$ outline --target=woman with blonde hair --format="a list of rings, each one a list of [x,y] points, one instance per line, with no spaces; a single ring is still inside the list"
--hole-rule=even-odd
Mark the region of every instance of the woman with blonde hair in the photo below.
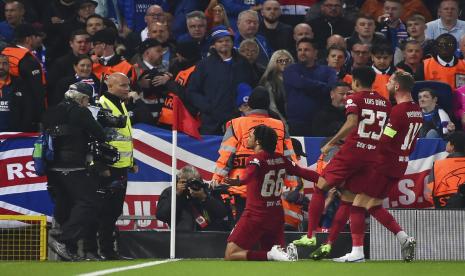
[[[294,60],[292,56],[288,51],[284,50],[276,50],[273,54],[263,75],[259,82],[259,85],[263,86],[267,89],[270,94],[270,110],[276,112],[284,123],[286,124],[286,112],[285,108],[286,104],[286,94],[283,82],[283,72],[286,67],[290,64],[294,63]]]

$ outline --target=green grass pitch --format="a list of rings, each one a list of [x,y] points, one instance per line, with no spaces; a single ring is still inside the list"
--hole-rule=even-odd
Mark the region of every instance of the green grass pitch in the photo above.
[[[214,276],[229,276],[262,275],[271,276],[275,275],[284,276],[304,275],[308,276],[321,275],[334,276],[339,275],[350,276],[354,275],[359,276],[370,275],[377,276],[390,275],[388,276],[433,275],[444,276],[465,275],[465,262],[432,262],[420,261],[409,263],[397,261],[368,261],[364,263],[335,263],[331,261],[320,261],[302,260],[294,263],[282,262],[227,262],[220,260],[185,259],[183,260],[130,270],[118,272],[110,275],[148,275],[185,276],[189,275]],[[0,274],[4,276],[17,275],[35,276],[48,275],[76,275],[110,269],[135,265],[153,261],[145,259],[146,260],[104,262],[78,262],[74,263],[60,262],[0,262]]]

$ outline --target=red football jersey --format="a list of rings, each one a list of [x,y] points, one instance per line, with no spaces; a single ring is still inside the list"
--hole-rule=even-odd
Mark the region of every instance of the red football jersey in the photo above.
[[[380,171],[385,172],[394,177],[398,177],[404,174],[408,164],[409,157],[415,146],[423,120],[422,112],[418,104],[414,102],[405,102],[395,105],[392,109],[387,126],[384,131],[379,144],[379,151],[377,163]]]
[[[343,156],[352,157],[365,160],[374,160],[376,155],[376,147],[381,137],[391,109],[391,103],[377,93],[372,91],[359,91],[347,97],[346,104],[346,115],[355,114],[358,116],[359,123],[348,135],[340,151]]]
[[[310,181],[316,182],[319,176],[316,172],[311,170],[302,168],[297,165],[282,155],[276,153],[272,154],[262,151],[248,157],[246,163],[247,164],[245,176],[243,182],[247,187],[247,196],[246,207],[244,213],[248,213],[252,215],[265,216],[279,215],[282,219],[283,210],[281,202],[281,196],[286,174],[295,175],[302,177]]]

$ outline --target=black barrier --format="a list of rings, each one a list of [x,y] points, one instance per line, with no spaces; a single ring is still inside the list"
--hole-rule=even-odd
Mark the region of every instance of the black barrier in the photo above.
[[[119,241],[119,249],[122,255],[129,256],[136,258],[169,258],[170,232],[146,231],[121,231]],[[229,232],[176,232],[176,258],[223,258],[226,246],[226,242]],[[334,246],[329,258],[340,257],[351,251],[351,234],[343,231],[339,236]],[[285,232],[286,243],[289,243],[304,234],[299,232]],[[316,248],[298,248],[299,252],[299,258],[304,259],[309,258],[309,254]],[[365,234],[365,246],[364,248],[366,259],[369,255],[369,234]],[[328,233],[317,233],[318,245],[326,240]]]

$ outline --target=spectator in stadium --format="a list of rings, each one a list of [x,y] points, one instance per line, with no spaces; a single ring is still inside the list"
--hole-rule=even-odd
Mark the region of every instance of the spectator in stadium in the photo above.
[[[150,24],[148,28],[148,38],[155,39],[161,43],[163,56],[162,61],[163,68],[167,71],[172,64],[174,60],[176,51],[175,52],[176,47],[175,43],[170,40],[169,33],[168,25],[164,23],[156,22]]]
[[[386,86],[388,82],[390,77],[396,70],[392,63],[393,59],[393,50],[388,42],[373,45],[371,52],[372,63],[373,63],[372,67],[376,73],[376,77],[375,81],[372,86],[372,89],[377,92],[386,99],[389,100],[389,93]]]
[[[262,4],[261,14],[263,18],[259,26],[259,33],[263,35],[269,43],[271,49],[275,50],[274,51],[282,49],[289,51],[295,47],[292,38],[292,34],[293,30],[291,26],[280,22],[281,10],[279,2],[276,0],[267,0]]]
[[[445,33],[450,34],[454,36],[457,43],[465,34],[465,21],[458,19],[459,15],[459,5],[457,0],[442,0],[439,7],[438,12],[439,18],[433,21],[427,22],[427,28],[425,32],[426,37],[432,39],[437,39],[440,35]]]
[[[105,141],[104,129],[96,121],[87,107],[92,93],[92,88],[83,83],[78,83],[71,86],[60,104],[47,110],[43,119],[44,129],[51,131],[58,130],[57,136],[53,138],[54,154],[54,160],[48,164],[47,176],[48,180],[48,186],[53,187],[55,204],[54,216],[61,225],[61,233],[57,233],[49,242],[49,246],[62,258],[69,261],[79,260],[77,256],[77,243],[79,239],[83,238],[90,229],[91,225],[97,224],[97,210],[99,199],[97,195],[98,179],[96,175],[87,170],[87,163],[88,143],[92,137],[101,143]],[[57,216],[61,212],[67,213],[65,217]]]
[[[362,14],[358,16],[358,17],[355,23],[355,27],[354,32],[351,36],[347,38],[347,44],[348,48],[352,48],[353,45],[357,42],[362,42],[371,45],[377,44],[386,40],[386,39],[383,35],[379,33],[375,33],[375,21],[373,17]]]
[[[436,56],[423,60],[417,71],[415,76],[416,80],[427,80],[440,81],[449,84],[453,90],[465,85],[465,79],[456,76],[465,75],[465,61],[461,59],[456,58],[455,55],[457,47],[457,42],[453,35],[446,33],[439,35],[435,41],[435,50]]]
[[[207,20],[207,30],[209,34],[213,28],[219,25],[223,25],[225,26],[232,31],[224,6],[216,0],[212,0],[214,1],[210,1],[209,5],[205,11],[205,15]]]
[[[210,44],[207,38],[208,34],[207,33],[207,23],[206,18],[204,13],[200,11],[194,11],[186,14],[187,22],[186,20],[188,32],[178,37],[177,42],[195,41],[199,44],[201,51],[202,56],[204,57],[208,54]]]
[[[354,27],[352,22],[348,20],[343,17],[343,0],[323,0],[321,6],[320,15],[316,18],[307,22],[311,26],[314,33],[314,39],[317,41],[319,49],[322,50],[325,48],[327,40],[330,36],[334,34],[338,34],[344,37],[347,37],[351,35]]]
[[[326,62],[328,51],[331,46],[336,46],[340,47],[344,49],[344,54],[345,58],[343,66],[344,71],[348,72],[350,68],[351,60],[351,54],[349,50],[348,48],[347,50],[347,43],[345,39],[345,38],[340,35],[336,34],[335,34],[327,38],[326,45],[326,50],[324,53],[325,55],[320,54],[319,57],[322,63]]]
[[[74,16],[69,20],[65,21],[62,27],[62,35],[64,38],[66,37],[75,30],[82,29],[86,29],[86,19],[91,15],[95,14],[95,10],[98,5],[97,1],[91,0],[79,0],[76,5],[77,11]]]
[[[107,76],[114,72],[119,72],[125,74],[131,81],[134,85],[137,77],[134,67],[121,56],[115,53],[116,31],[110,28],[107,28],[97,32],[91,39],[93,48],[94,56],[92,56],[93,62],[93,73],[101,80]],[[103,86],[98,93],[99,94],[106,89]]]
[[[257,63],[264,67],[267,65],[271,56],[271,49],[268,42],[264,36],[258,34],[259,25],[259,21],[258,12],[251,10],[245,10],[247,11],[242,11],[239,15],[237,22],[238,31],[235,35],[234,42],[234,47],[239,48],[241,42],[246,39],[251,39],[255,41],[259,47],[259,51],[257,59]]]
[[[384,0],[383,10],[384,14],[380,15],[377,19],[377,23],[379,24],[380,28],[380,32],[384,35],[387,40],[391,42],[392,49],[396,49],[401,43],[407,39],[408,35],[407,30],[405,25],[400,18],[404,10],[401,0]]]
[[[59,80],[66,76],[72,76],[75,72],[73,65],[74,65],[79,55],[87,55],[91,48],[90,38],[86,31],[82,30],[76,30],[70,35],[69,39],[69,43],[70,51],[65,55],[60,57],[53,63],[48,72],[47,77],[47,84],[49,93],[53,93],[55,86]],[[58,102],[54,103],[57,104]]]
[[[246,58],[251,65],[252,69],[253,86],[254,86],[259,83],[258,82],[262,76],[265,71],[266,67],[264,67],[261,63],[260,65],[257,61],[259,54],[259,46],[255,40],[251,39],[244,39],[240,44],[238,51],[244,58]]]
[[[252,10],[257,12],[260,11],[265,0],[253,0],[249,1],[239,0],[221,0],[221,2],[224,6],[227,13],[228,19],[230,24],[234,31],[235,33],[237,30],[237,23],[239,16],[240,13],[247,10]]]
[[[415,74],[417,69],[420,65],[422,60],[423,54],[423,50],[421,45],[419,41],[413,40],[409,40],[404,43],[402,47],[403,49],[402,54],[403,52],[403,57],[402,61],[396,64],[396,68],[410,73],[413,75]]]
[[[93,92],[90,98],[90,103],[93,104],[95,103],[95,99],[98,98],[97,92],[100,86],[100,82],[97,78],[92,72],[92,62],[91,58],[87,55],[78,55],[73,64],[74,74],[66,75],[56,83],[53,92],[48,94],[48,102],[49,106],[55,106],[63,100],[65,92],[66,92],[71,84],[78,82],[83,82],[92,86]]]
[[[331,68],[325,65],[320,65],[316,64],[317,53],[316,42],[306,38],[302,38],[297,44],[298,63],[290,65],[283,71],[283,80],[286,92],[286,109],[289,127],[291,135],[300,136],[311,136],[311,125],[313,117],[324,104],[328,103],[330,99],[329,94],[331,86],[335,83],[337,79],[336,72]]]
[[[448,155],[445,159],[434,161],[429,177],[429,182],[428,187],[431,194],[427,198],[437,209],[444,208],[465,207],[464,194],[465,196],[464,188],[465,180],[462,174],[458,172],[463,169],[463,164],[465,161],[465,133],[462,131],[456,131],[446,136],[447,143],[446,148]],[[455,203],[460,206],[451,206],[452,204],[451,200],[460,201]],[[462,200],[458,199],[452,199],[452,197],[461,197]],[[455,193],[458,196],[454,196]]]
[[[351,67],[349,71],[351,73],[354,68],[358,68],[363,66],[367,66],[371,64],[371,48],[370,44],[365,43],[361,42],[357,42],[352,45],[351,50],[352,63]]]
[[[15,30],[15,37],[16,45],[14,46],[7,47],[1,52],[9,58],[10,74],[16,77],[20,77],[24,84],[24,89],[28,89],[32,98],[32,124],[31,129],[35,131],[39,131],[39,123],[42,115],[45,110],[45,77],[42,66],[35,56],[31,52],[42,45],[43,33],[42,33],[29,24],[19,24]]]
[[[405,22],[408,18],[414,14],[420,14],[427,19],[425,20],[430,22],[433,18],[429,10],[429,5],[425,4],[423,0],[401,0],[403,7],[404,11],[401,16],[401,20]],[[384,0],[380,1],[381,0],[364,0],[360,12],[371,16],[376,19],[384,13]]]
[[[199,110],[202,123],[200,130],[200,134],[208,134],[217,135],[223,133],[223,125],[232,118],[235,108],[236,89],[238,84],[244,82],[250,84],[252,83],[252,73],[250,64],[233,48],[232,39],[233,35],[228,30],[225,26],[216,26],[212,31],[211,40],[213,44],[210,55],[199,62],[189,82],[187,89],[187,99],[193,106]]]
[[[201,1],[183,0],[178,0],[174,2],[170,1],[171,2],[169,6],[170,12],[172,16],[171,28],[171,32],[174,38],[177,39],[189,29],[187,21],[188,17],[189,19],[189,14],[195,11],[199,11],[201,7],[200,6]],[[196,29],[199,29],[198,21],[195,25],[197,25]],[[206,24],[205,27],[200,27],[206,30]],[[194,17],[198,17],[197,15]],[[187,25],[187,30],[186,28]]]
[[[85,25],[86,25],[85,29],[87,33],[91,36],[93,36],[96,32],[101,30],[105,28],[106,27],[105,25],[104,18],[101,16],[97,14],[93,14],[86,19]]]
[[[0,101],[1,105],[0,112],[0,132],[7,132],[18,131],[27,132],[32,131],[31,125],[32,119],[31,115],[32,104],[33,104],[29,89],[24,89],[21,79],[10,75],[8,57],[3,54],[0,54]]]
[[[334,84],[332,88],[330,93],[331,103],[330,105],[326,105],[319,111],[315,115],[312,122],[312,136],[321,137],[330,137],[335,135],[345,122],[345,101],[346,97],[351,89],[350,85],[344,82],[339,81]]]
[[[259,85],[260,85],[266,88],[270,95],[270,104],[269,109],[274,112],[278,114],[280,119],[284,122],[287,128],[286,111],[286,92],[284,87],[283,78],[283,73],[286,67],[294,63],[294,59],[290,53],[285,50],[279,50],[274,52],[262,77],[260,80]]]
[[[25,10],[24,5],[21,1],[13,0],[6,0],[4,9],[5,17],[5,21],[0,22],[0,40],[9,43],[13,42],[14,34],[14,30],[18,25],[23,23],[24,19]]]
[[[428,88],[424,88],[418,92],[418,101],[423,113],[423,117],[424,121],[422,128],[420,130],[420,137],[425,138],[438,138],[443,137],[449,133],[455,131],[455,126],[446,111],[441,108],[438,104],[438,97],[434,91]]]
[[[146,13],[144,17],[144,20],[146,24],[146,27],[142,30],[140,35],[141,37],[141,41],[144,41],[148,36],[148,27],[153,23],[157,22],[161,23],[166,24],[166,17],[164,12],[161,6],[157,5],[152,5],[147,8]]]
[[[346,49],[337,45],[331,45],[327,50],[327,55],[326,59],[327,65],[335,70],[337,75],[337,78],[347,83],[351,83],[351,78],[350,74],[347,73],[345,68],[344,67],[346,59],[346,55],[347,53]]]
[[[293,46],[290,50],[290,52],[294,58],[295,59],[297,58],[297,54],[295,45],[296,45],[298,41],[303,38],[313,39],[314,38],[314,34],[312,29],[311,26],[306,23],[299,23],[294,27],[293,32]]]
[[[232,222],[228,221],[228,210],[221,198],[217,198],[208,186],[203,180],[196,168],[190,165],[186,165],[178,171],[176,179],[176,231],[227,231],[231,229],[230,225]],[[171,187],[167,187],[162,192],[158,201],[156,215],[157,219],[171,225]]]

